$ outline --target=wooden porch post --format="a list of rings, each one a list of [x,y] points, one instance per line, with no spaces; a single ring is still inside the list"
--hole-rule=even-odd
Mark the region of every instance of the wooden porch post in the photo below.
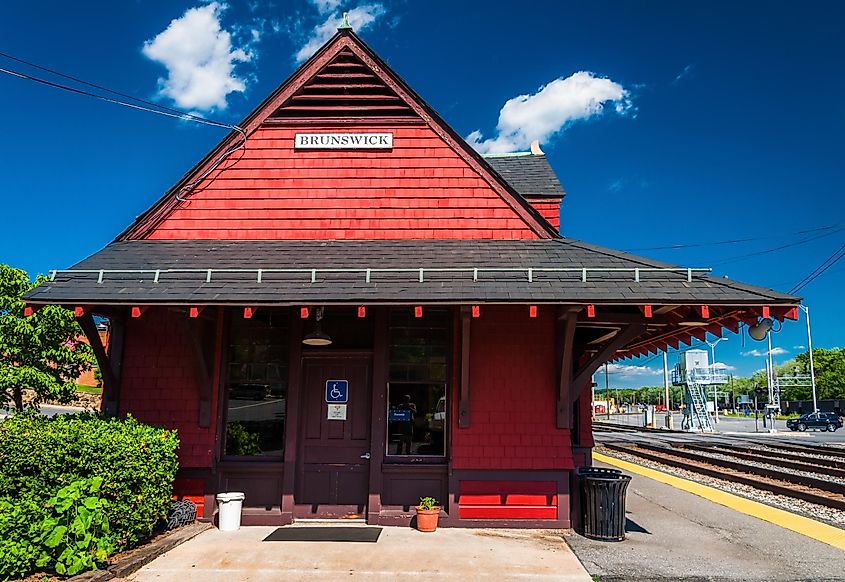
[[[369,473],[369,485],[367,515],[367,524],[378,524],[381,511],[382,475],[382,466],[385,453],[386,435],[386,423],[388,368],[388,342],[389,324],[388,307],[373,307],[375,330],[374,335],[371,404],[371,435]]]
[[[471,312],[469,307],[464,306],[460,308],[461,334],[461,364],[460,391],[458,411],[458,428],[468,428],[470,425],[470,364]]]
[[[281,509],[283,523],[292,523],[293,519],[296,469],[296,460],[298,444],[299,418],[301,390],[301,380],[302,348],[301,344],[303,323],[299,313],[292,308],[289,341],[289,372],[285,424],[284,450]]]

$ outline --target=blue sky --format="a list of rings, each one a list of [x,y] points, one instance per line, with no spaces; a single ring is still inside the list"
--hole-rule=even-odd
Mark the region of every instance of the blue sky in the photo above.
[[[518,148],[531,137],[539,137],[568,194],[563,206],[563,234],[619,249],[644,249],[694,243],[705,246],[636,251],[643,255],[687,266],[706,266],[740,280],[787,291],[845,242],[844,153],[845,46],[839,33],[845,10],[841,3],[701,2],[536,2],[529,5],[506,2],[341,2],[337,0],[213,3],[138,0],[134,2],[5,2],[0,10],[0,51],[124,92],[235,124],[294,70],[347,10],[360,35],[463,136],[473,135],[483,150]],[[105,245],[221,139],[225,131],[138,112],[0,74],[0,97],[6,138],[0,145],[0,190],[3,202],[0,260],[35,273],[68,266]],[[844,346],[839,290],[845,283],[845,261],[841,261],[801,292],[812,311],[815,346]],[[765,346],[729,333],[730,341],[719,343],[717,357],[743,375],[763,367]],[[611,381],[623,385],[660,383],[659,360],[615,368]],[[782,362],[807,345],[804,321],[787,323],[773,338]],[[44,75],[21,64],[0,57],[0,67]],[[749,238],[753,241],[716,245],[711,243]]]

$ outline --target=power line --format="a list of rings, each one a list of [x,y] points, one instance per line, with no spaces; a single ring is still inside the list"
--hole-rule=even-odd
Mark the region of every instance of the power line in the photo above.
[[[161,110],[173,113],[183,118],[188,118],[230,128],[233,126],[212,120],[193,114],[185,112],[120,92],[98,84],[90,82],[80,78],[28,61],[7,53],[0,51],[0,56],[68,80],[122,97]]]
[[[719,266],[741,261],[753,257],[769,254],[792,247],[798,246],[841,232],[845,230],[845,226],[841,226],[835,230],[813,236],[797,241],[758,251],[736,256],[720,261],[711,264],[711,266]]]
[[[184,201],[184,196],[219,166],[229,155],[245,146],[247,139],[246,132],[238,126],[216,121],[168,107],[160,105],[95,84],[13,56],[6,53],[0,52],[1,56],[87,86],[138,102],[134,103],[92,92],[6,68],[0,68],[0,72],[8,75],[72,93],[89,97],[110,103],[141,111],[211,126],[229,129],[240,134],[241,140],[220,153],[215,161],[198,178],[181,188],[175,196],[178,201]]]
[[[167,107],[161,106],[148,101],[133,97],[66,75],[36,65],[32,65],[60,76],[74,80],[83,84],[103,90],[142,103],[142,105],[121,100],[59,83],[7,68],[0,68],[0,73],[80,95],[91,97],[99,100],[133,109],[207,125],[229,129],[242,132],[237,126],[209,119],[192,114]],[[6,57],[5,52],[0,54]]]
[[[844,244],[832,254],[809,274],[806,276],[789,291],[790,294],[797,293],[823,274],[845,256],[845,244]]]
[[[770,235],[758,237],[752,237],[709,242],[695,243],[686,243],[664,246],[624,249],[628,252],[660,250],[671,250],[735,244],[763,240],[767,240],[817,232],[837,228],[845,225],[845,222],[836,224],[774,235]]]

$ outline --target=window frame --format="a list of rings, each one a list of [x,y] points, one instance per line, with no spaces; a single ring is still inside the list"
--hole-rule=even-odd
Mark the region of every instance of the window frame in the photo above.
[[[442,309],[445,313],[445,357],[446,357],[444,378],[435,380],[429,379],[391,379],[391,315],[394,310],[410,309],[410,307],[389,307],[387,317],[387,336],[385,360],[386,364],[386,374],[384,416],[383,424],[384,434],[381,445],[383,452],[383,463],[390,465],[446,465],[450,462],[451,444],[452,388],[454,384],[453,371],[455,351],[455,309],[449,306],[425,308],[420,327],[425,327],[426,309]],[[421,385],[419,384],[442,385],[444,392],[446,417],[444,427],[443,455],[398,455],[389,453],[389,437],[388,422],[390,403],[389,397],[391,385]]]
[[[231,455],[226,453],[226,444],[230,393],[230,374],[232,330],[233,321],[241,315],[240,309],[227,309],[224,313],[224,324],[220,364],[220,386],[218,418],[218,439],[219,461],[223,463],[254,463],[277,464],[283,463],[287,441],[288,406],[290,397],[292,372],[290,361],[291,347],[290,343],[293,331],[293,312],[287,308],[272,307],[267,309],[286,314],[287,322],[285,337],[287,345],[286,356],[287,377],[285,379],[286,385],[284,426],[281,434],[282,442],[282,450],[280,454],[268,455]]]
[[[442,464],[448,462],[449,452],[449,444],[451,435],[450,424],[451,420],[450,391],[448,381],[387,381],[385,396],[385,415],[384,426],[385,430],[383,446],[385,463],[394,464]],[[446,418],[444,422],[443,453],[438,455],[414,454],[402,455],[389,453],[390,438],[389,425],[390,397],[390,385],[398,386],[419,385],[442,385],[444,393]]]

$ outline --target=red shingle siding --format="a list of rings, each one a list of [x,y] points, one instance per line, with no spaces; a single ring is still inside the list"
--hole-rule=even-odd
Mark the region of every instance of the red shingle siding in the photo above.
[[[556,428],[556,405],[555,320],[553,307],[540,306],[537,318],[529,318],[528,306],[489,307],[484,308],[481,317],[472,319],[470,365],[470,427],[461,429],[453,421],[452,464],[455,469],[573,469],[569,431]],[[452,417],[457,419],[457,397]]]
[[[529,198],[528,201],[555,229],[559,231],[560,227],[560,207],[562,199],[558,198],[548,199],[533,199]]]
[[[251,135],[244,151],[235,153],[179,206],[146,237],[154,239],[374,239],[425,238],[430,239],[539,238],[515,211],[429,127],[355,127],[354,132],[394,132],[394,148],[390,151],[356,150],[309,151],[292,149],[295,132],[338,132],[338,127],[297,129],[292,127],[264,126]]]
[[[212,427],[201,429],[198,425],[199,397],[192,364],[190,343],[177,319],[185,314],[170,313],[164,308],[149,308],[141,317],[128,319],[124,346],[120,400],[120,414],[130,413],[142,422],[178,430],[180,467],[210,467],[215,443],[216,395],[212,402]]]

